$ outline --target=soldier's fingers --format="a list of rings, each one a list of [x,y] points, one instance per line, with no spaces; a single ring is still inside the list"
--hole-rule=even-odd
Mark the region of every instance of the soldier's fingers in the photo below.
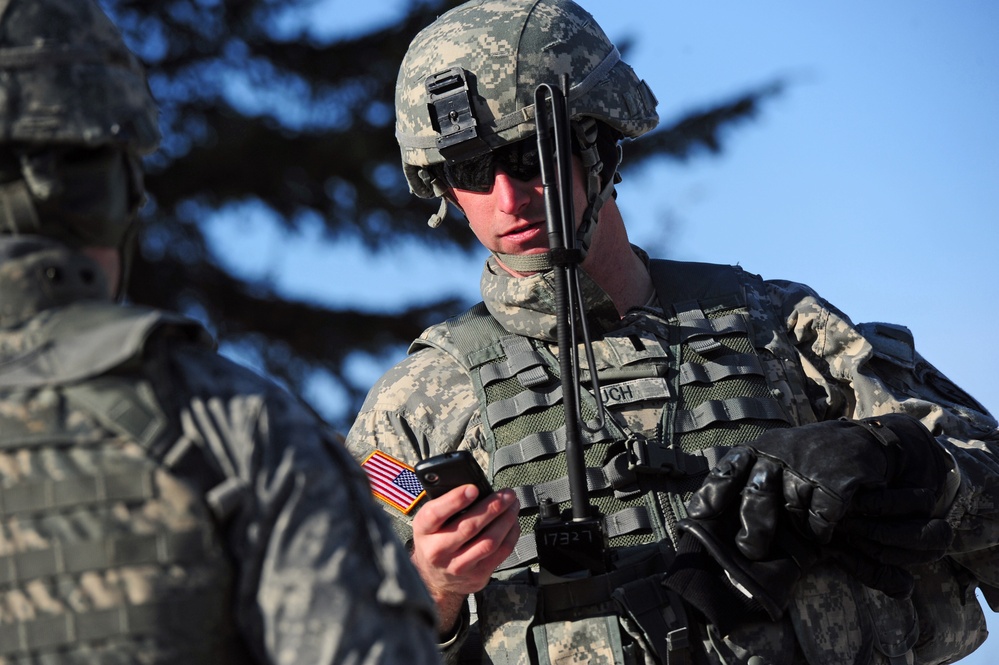
[[[428,500],[425,504],[421,506],[414,519],[413,523],[414,537],[417,533],[424,534],[432,534],[441,531],[449,521],[460,512],[470,506],[478,496],[478,489],[473,485],[462,485],[435,499]]]
[[[496,515],[489,514],[490,519],[474,537],[468,540],[454,556],[450,566],[451,570],[458,575],[471,576],[485,575],[482,579],[483,586],[495,569],[510,553],[516,544],[520,534],[520,528],[518,518],[519,506],[512,492],[499,493],[497,504],[501,504],[503,509]]]
[[[511,522],[504,522],[505,532],[503,538],[493,549],[492,553],[483,560],[483,565],[488,569],[490,577],[495,569],[513,552],[519,540],[521,533],[520,524],[515,513]]]
[[[756,458],[752,451],[744,447],[735,447],[724,456],[710,472],[699,489],[693,495],[687,505],[688,516],[695,519],[710,519],[716,517],[728,508],[734,508],[740,504],[740,494],[745,485]]]
[[[736,536],[736,545],[745,557],[753,561],[762,560],[770,553],[771,543],[777,528],[777,520],[783,505],[783,497],[781,487],[781,470],[777,465],[767,460],[760,459],[755,466],[743,491],[740,512],[741,527]]]

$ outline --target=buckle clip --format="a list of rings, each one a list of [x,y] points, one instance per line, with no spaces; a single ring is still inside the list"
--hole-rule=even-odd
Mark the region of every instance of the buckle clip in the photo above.
[[[708,471],[708,461],[703,457],[686,453],[673,447],[663,445],[638,436],[633,435],[626,440],[625,444],[629,457],[629,469],[639,473],[661,474],[676,478],[696,475]]]

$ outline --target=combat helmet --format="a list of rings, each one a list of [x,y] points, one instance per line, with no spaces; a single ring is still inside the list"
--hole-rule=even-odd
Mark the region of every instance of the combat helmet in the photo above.
[[[656,99],[645,82],[639,79],[590,14],[570,0],[472,0],[444,14],[414,37],[401,66],[396,87],[396,136],[401,149],[404,172],[412,192],[421,198],[443,197],[448,189],[432,168],[450,161],[458,161],[536,135],[534,91],[542,83],[559,85],[566,74],[570,83],[568,101],[576,135],[591,143],[588,186],[588,205],[579,234],[585,240],[600,207],[612,194],[616,163],[603,165],[593,149],[595,126],[601,123],[623,137],[636,138],[657,126]],[[444,201],[439,212],[431,220],[432,227],[440,223],[447,208]]]
[[[130,224],[144,197],[139,156],[153,151],[159,143],[157,112],[142,67],[124,43],[120,33],[94,0],[0,0],[0,235],[31,234],[52,237],[73,246],[121,246]]]

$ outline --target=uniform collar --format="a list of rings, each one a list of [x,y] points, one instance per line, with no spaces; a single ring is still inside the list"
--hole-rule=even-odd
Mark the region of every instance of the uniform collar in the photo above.
[[[557,341],[554,278],[552,271],[521,277],[512,276],[497,264],[494,257],[489,257],[484,267],[480,284],[483,300],[488,310],[507,332],[534,338],[547,342]],[[596,328],[593,332],[612,330],[619,325],[620,318],[613,302],[606,292],[583,271],[579,269],[580,285],[583,300],[592,325]]]

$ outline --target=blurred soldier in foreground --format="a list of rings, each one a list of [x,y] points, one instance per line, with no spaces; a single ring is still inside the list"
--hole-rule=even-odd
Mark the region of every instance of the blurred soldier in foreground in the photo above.
[[[857,324],[802,283],[763,279],[735,267],[653,260],[630,243],[614,191],[621,139],[638,137],[657,126],[656,100],[588,13],[569,0],[479,0],[447,12],[414,39],[401,66],[396,91],[396,133],[409,186],[419,197],[434,198],[457,208],[490,254],[481,277],[482,304],[425,332],[404,359],[374,386],[348,437],[348,447],[361,460],[374,450],[404,466],[445,451],[470,450],[498,490],[474,506],[471,486],[391,512],[438,607],[445,656],[489,663],[938,663],[955,661],[978,647],[987,635],[974,589],[999,584],[999,438],[994,417],[916,353],[907,328],[886,324]],[[585,470],[592,511],[564,522],[572,485],[566,448],[568,391],[555,350],[559,300],[554,294],[556,270],[580,259],[581,296],[591,328],[594,361],[580,371]],[[566,74],[573,140],[571,163],[578,246],[557,254],[549,249],[536,120],[548,111],[534,95],[540,83],[561,87]],[[601,425],[598,395],[609,413]]]
[[[384,515],[374,505],[363,473],[336,437],[309,408],[274,385],[218,356],[209,335],[195,322],[169,313],[113,304],[133,218],[144,197],[139,156],[153,150],[159,140],[155,108],[141,68],[109,20],[92,0],[1,0],[0,5],[0,663],[416,663],[437,663],[431,601]]]

